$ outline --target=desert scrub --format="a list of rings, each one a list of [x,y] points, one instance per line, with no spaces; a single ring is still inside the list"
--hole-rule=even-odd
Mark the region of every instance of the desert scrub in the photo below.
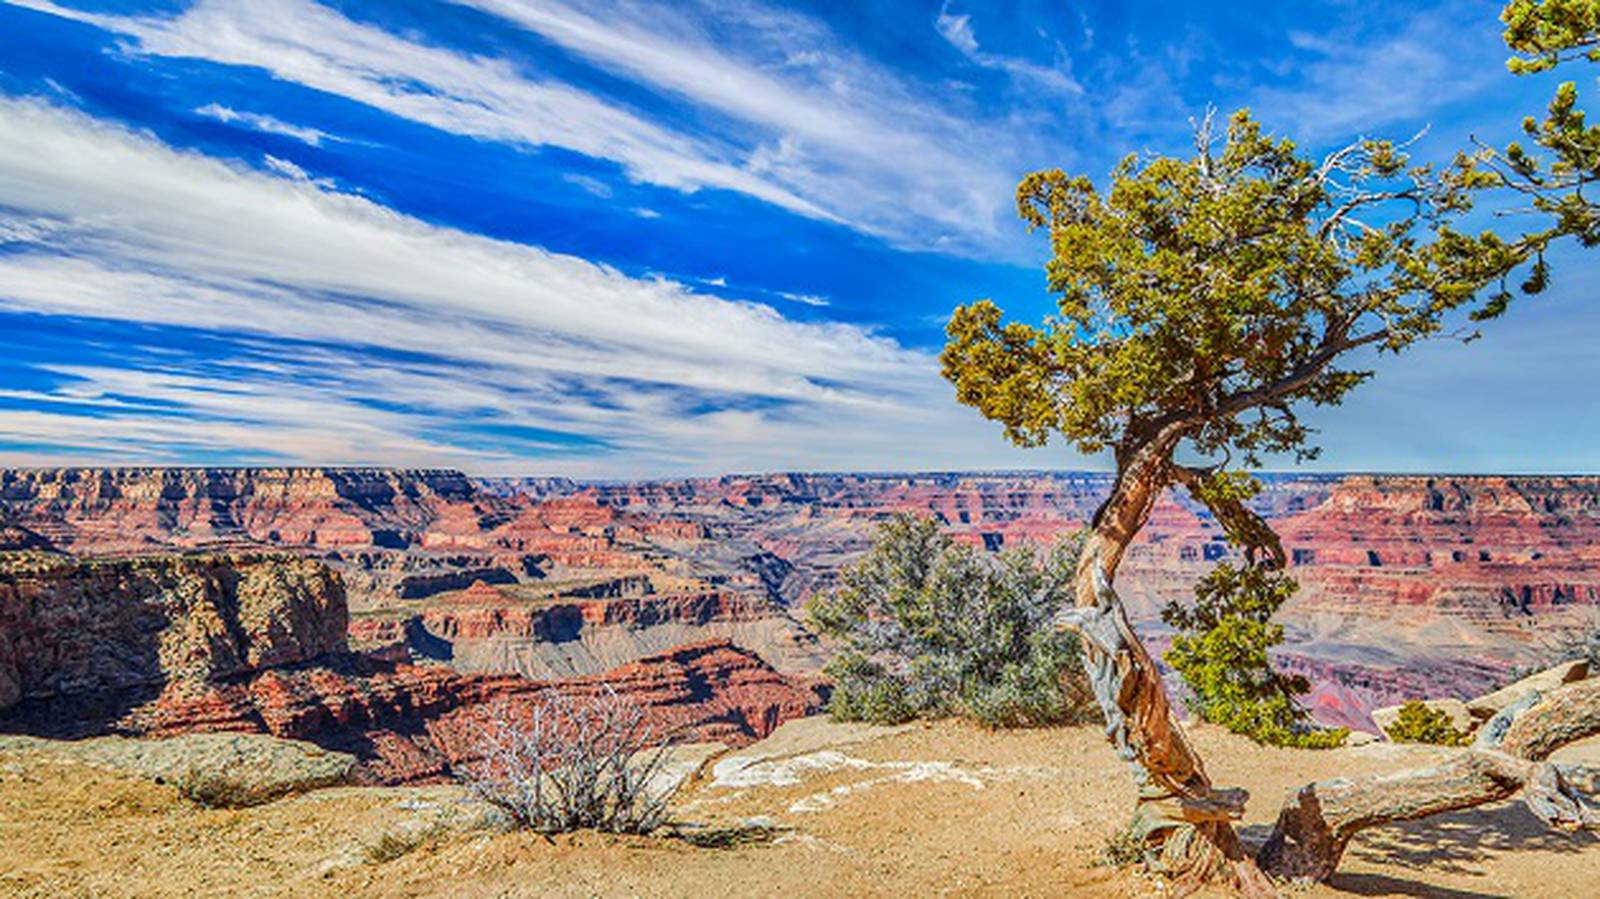
[[[990,554],[954,542],[934,521],[902,515],[885,522],[868,554],[842,575],[842,586],[812,603],[808,617],[819,631],[841,642],[837,653],[825,670],[835,684],[828,709],[837,719],[892,724],[925,717],[966,716],[992,727],[1038,726],[1087,720],[1098,710],[1086,685],[1076,636],[1056,630],[1050,620],[1059,607],[1068,602],[1081,540],[1075,537],[1042,554],[1026,548]]]
[[[170,780],[171,786],[185,799],[204,808],[221,809],[245,808],[266,803],[287,794],[289,789],[265,790],[245,783],[225,773],[208,771],[196,767],[186,769]]]
[[[1108,836],[1100,851],[1097,861],[1102,866],[1119,868],[1128,867],[1142,863],[1144,859],[1143,840],[1136,825],[1130,824]]]
[[[1283,641],[1283,628],[1269,620],[1298,586],[1283,573],[1254,565],[1236,566],[1223,562],[1198,583],[1193,605],[1171,603],[1162,611],[1163,620],[1179,630],[1164,658],[1180,675],[1194,697],[1191,709],[1205,720],[1268,745],[1299,748],[1332,748],[1342,745],[1348,735],[1348,728],[1321,729],[1313,726],[1297,698],[1310,690],[1304,677],[1284,675],[1272,669],[1267,650]]]
[[[642,707],[607,687],[595,696],[571,697],[550,689],[527,703],[498,702],[490,708],[478,728],[479,763],[466,766],[461,778],[476,796],[507,814],[515,826],[549,834],[591,829],[613,833],[648,834],[664,824],[672,792],[654,784],[670,760],[670,736],[651,724]]]
[[[1402,705],[1397,718],[1384,732],[1395,742],[1404,742],[1451,746],[1465,745],[1469,737],[1453,727],[1450,716],[1444,711],[1431,708],[1422,701],[1412,700]]]
[[[449,829],[443,822],[435,822],[425,827],[391,831],[386,831],[375,841],[364,848],[363,857],[368,864],[382,864],[402,857],[434,839],[447,833]]]

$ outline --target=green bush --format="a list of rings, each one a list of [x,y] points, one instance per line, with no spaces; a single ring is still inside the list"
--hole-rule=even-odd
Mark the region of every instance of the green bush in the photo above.
[[[873,547],[858,564],[844,572],[839,590],[812,602],[808,615],[819,631],[842,642],[826,671],[835,684],[829,710],[838,719],[896,724],[916,718],[962,715],[993,727],[1035,726],[1088,720],[1096,710],[1086,686],[1076,636],[1055,630],[1050,619],[1068,598],[1081,539],[1068,540],[1044,555],[1027,548],[988,554],[954,542],[932,521],[900,515],[884,524]]]
[[[447,827],[438,821],[426,828],[384,832],[375,842],[366,846],[363,851],[364,858],[368,864],[382,864],[402,857],[448,831]]]
[[[184,770],[171,780],[171,784],[183,798],[201,807],[215,809],[232,809],[245,808],[270,802],[282,795],[287,791],[266,791],[253,787],[226,773],[206,771],[196,766]]]
[[[1272,615],[1298,588],[1284,573],[1257,566],[1238,566],[1222,563],[1199,582],[1193,606],[1171,603],[1163,610],[1162,619],[1180,631],[1164,658],[1178,672],[1194,695],[1193,710],[1204,719],[1268,745],[1301,748],[1331,748],[1341,745],[1349,734],[1346,728],[1318,729],[1296,699],[1310,690],[1304,677],[1283,675],[1272,669],[1267,651],[1284,640],[1282,627],[1271,622]]]
[[[1466,745],[1468,736],[1453,727],[1449,713],[1428,707],[1424,702],[1414,700],[1405,703],[1401,708],[1397,720],[1385,730],[1392,741],[1452,746]]]

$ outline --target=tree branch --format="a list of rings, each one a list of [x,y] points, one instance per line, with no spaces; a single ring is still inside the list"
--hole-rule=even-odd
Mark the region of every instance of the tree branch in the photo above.
[[[1248,507],[1241,499],[1230,496],[1218,496],[1215,491],[1206,489],[1208,480],[1216,473],[1215,469],[1189,467],[1174,462],[1171,467],[1173,479],[1184,486],[1193,498],[1207,507],[1222,526],[1229,542],[1244,549],[1248,563],[1252,565],[1263,562],[1276,571],[1287,567],[1287,558],[1280,539],[1264,518]],[[1258,558],[1261,553],[1266,553],[1267,559]]]
[[[1363,829],[1490,803],[1521,792],[1529,810],[1552,826],[1567,830],[1586,829],[1600,831],[1600,767],[1546,763],[1547,756],[1560,746],[1600,732],[1600,677],[1564,686],[1546,695],[1535,694],[1509,707],[1485,724],[1474,744],[1440,765],[1374,777],[1320,781],[1303,787],[1284,804],[1272,833],[1256,857],[1263,869],[1280,880],[1322,881],[1333,874],[1350,839]]]
[[[1220,416],[1230,415],[1283,398],[1305,387],[1320,374],[1335,359],[1344,352],[1386,339],[1389,335],[1389,328],[1382,328],[1355,338],[1329,335],[1313,354],[1286,376],[1260,388],[1226,396],[1217,406],[1216,414]]]

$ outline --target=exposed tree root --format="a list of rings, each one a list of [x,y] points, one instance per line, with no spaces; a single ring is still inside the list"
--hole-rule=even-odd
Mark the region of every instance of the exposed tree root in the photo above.
[[[1364,829],[1485,804],[1520,793],[1530,810],[1555,828],[1600,830],[1600,767],[1547,763],[1548,756],[1563,745],[1600,732],[1600,678],[1579,682],[1545,694],[1532,694],[1484,724],[1475,743],[1441,765],[1375,777],[1318,781],[1302,788],[1284,804],[1271,835],[1254,858],[1243,850],[1231,823],[1243,816],[1247,791],[1215,787],[1173,715],[1156,665],[1133,632],[1101,558],[1108,545],[1091,537],[1079,575],[1089,583],[1091,602],[1063,611],[1056,621],[1082,635],[1089,678],[1104,712],[1107,738],[1130,766],[1141,791],[1134,823],[1149,868],[1165,873],[1185,893],[1206,883],[1225,882],[1248,896],[1276,896],[1274,882],[1323,881],[1334,873],[1352,836]]]
[[[1562,745],[1600,732],[1600,678],[1568,685],[1544,695],[1535,693],[1506,709],[1483,726],[1476,741],[1440,765],[1374,777],[1320,781],[1303,787],[1284,804],[1272,833],[1257,856],[1262,869],[1281,881],[1322,881],[1333,875],[1352,836],[1364,829],[1482,805],[1521,793],[1527,808],[1547,823],[1562,830],[1600,830],[1600,768],[1547,762],[1548,756]]]

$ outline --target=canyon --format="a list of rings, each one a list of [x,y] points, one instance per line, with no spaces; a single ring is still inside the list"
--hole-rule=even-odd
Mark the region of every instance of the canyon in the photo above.
[[[288,554],[149,554],[131,557],[80,559],[31,551],[0,554],[0,730],[65,740],[112,734],[156,738],[198,733],[256,733],[307,741],[356,757],[356,782],[396,784],[439,779],[476,758],[480,724],[496,706],[533,703],[548,688],[579,697],[611,690],[641,707],[658,733],[740,746],[769,733],[783,721],[818,712],[822,698],[813,685],[780,674],[753,653],[724,640],[701,640],[650,653],[592,675],[557,678],[464,673],[446,664],[351,650],[342,579],[321,561]]]
[[[635,664],[686,682],[700,677],[690,659],[741,657],[796,694],[765,706],[781,717],[803,706],[828,651],[805,627],[803,610],[871,540],[877,523],[900,512],[935,516],[956,539],[990,549],[1055,540],[1083,526],[1111,486],[1101,473],[785,474],[626,482],[584,482],[555,478],[472,478],[450,471],[363,469],[143,469],[0,470],[0,547],[124,562],[153,555],[280,552],[321,563],[341,578],[348,604],[346,675],[397,695],[444,677],[481,697],[512,681],[589,683]],[[1257,505],[1282,536],[1301,590],[1278,615],[1289,636],[1276,661],[1313,681],[1309,704],[1320,721],[1370,728],[1369,710],[1417,696],[1473,696],[1550,656],[1570,636],[1595,625],[1600,604],[1600,476],[1420,476],[1268,475]],[[1189,597],[1193,582],[1229,550],[1214,519],[1180,493],[1166,495],[1119,572],[1118,585],[1142,634],[1158,649],[1171,637],[1158,618],[1164,603]],[[238,672],[211,714],[298,720],[299,711],[265,716],[256,693],[238,683],[268,681],[257,693],[275,698],[311,695],[316,678],[290,663],[256,675]],[[733,732],[755,732],[766,711],[737,714]],[[709,655],[681,656],[693,646],[717,646]]]

